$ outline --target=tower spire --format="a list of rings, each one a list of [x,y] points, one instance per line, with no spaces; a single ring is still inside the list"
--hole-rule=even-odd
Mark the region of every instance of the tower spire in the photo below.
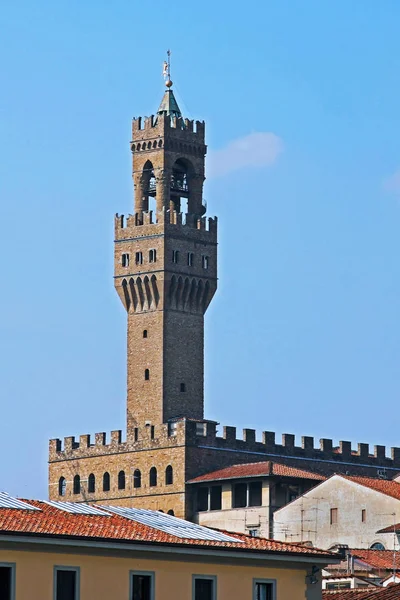
[[[182,114],[175,98],[172,88],[173,83],[171,79],[170,70],[170,60],[171,52],[168,48],[167,55],[167,60],[163,64],[163,74],[165,82],[166,89],[157,113],[161,115],[161,114],[165,114],[171,117],[181,117]]]

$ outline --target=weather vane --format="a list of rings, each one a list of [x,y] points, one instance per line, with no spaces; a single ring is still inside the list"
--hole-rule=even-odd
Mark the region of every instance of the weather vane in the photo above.
[[[167,53],[167,61],[164,61],[163,66],[163,75],[165,82],[166,87],[169,88],[173,85],[173,83],[170,77],[170,58],[171,52],[168,48]]]

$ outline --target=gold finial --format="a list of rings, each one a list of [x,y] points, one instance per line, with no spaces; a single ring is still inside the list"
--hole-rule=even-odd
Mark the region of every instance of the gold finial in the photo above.
[[[165,84],[167,88],[171,88],[173,84],[173,83],[170,76],[170,58],[171,52],[168,48],[167,53],[167,61],[164,61],[163,68],[163,75],[165,80]]]

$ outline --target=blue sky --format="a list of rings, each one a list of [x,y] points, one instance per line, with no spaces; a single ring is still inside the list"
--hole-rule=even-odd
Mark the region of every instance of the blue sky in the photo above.
[[[206,316],[206,415],[224,424],[287,433],[400,446],[398,431],[400,340],[400,157],[399,142],[400,4],[395,0],[334,0],[250,0],[240,7],[226,1],[151,3],[88,1],[3,0],[1,17],[0,174],[1,221],[0,266],[3,280],[0,317],[0,395],[1,399],[0,488],[20,495],[46,497],[48,438],[122,428],[125,422],[125,314],[113,287],[113,214],[132,211],[129,141],[131,117],[155,112],[163,92],[161,69],[167,47],[172,48],[172,73],[181,110],[189,117],[206,119],[210,175],[204,188],[210,214],[219,215],[219,290]]]

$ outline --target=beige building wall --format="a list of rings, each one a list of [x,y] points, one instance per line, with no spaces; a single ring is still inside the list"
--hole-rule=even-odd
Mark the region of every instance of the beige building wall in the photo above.
[[[372,544],[379,542],[383,544],[386,549],[394,549],[394,534],[378,534],[377,531],[390,525],[396,518],[396,523],[400,521],[400,501],[338,476],[334,476],[274,513],[274,538],[281,541],[292,542],[301,542],[310,541],[317,548],[328,549],[337,544],[345,544],[352,548],[370,548]],[[337,509],[337,523],[331,523],[331,509]],[[365,522],[362,521],[362,510],[365,510]]]
[[[80,600],[129,600],[129,575],[132,570],[155,572],[155,600],[192,600],[192,575],[197,574],[217,576],[217,600],[252,600],[253,578],[277,580],[277,600],[305,600],[305,598],[320,598],[319,585],[315,586],[310,596],[306,594],[306,567],[290,568],[290,563],[285,567],[272,566],[274,561],[267,559],[251,566],[238,563],[232,569],[232,560],[227,564],[213,564],[210,559],[206,562],[185,559],[181,560],[167,560],[147,558],[145,550],[142,557],[137,556],[129,558],[106,556],[85,556],[72,553],[59,553],[32,551],[28,552],[7,550],[0,550],[0,562],[16,562],[16,600],[53,600],[53,572],[54,566],[80,567]]]

